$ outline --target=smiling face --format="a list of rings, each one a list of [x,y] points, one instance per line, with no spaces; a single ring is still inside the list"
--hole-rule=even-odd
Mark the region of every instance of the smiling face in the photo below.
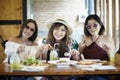
[[[65,26],[61,25],[63,26],[56,27],[53,31],[53,35],[56,40],[56,41],[60,42],[59,41],[64,38],[66,34],[66,30]]]
[[[92,36],[94,35],[98,35],[101,27],[98,22],[93,19],[89,20],[86,26],[87,29]]]
[[[35,31],[35,25],[31,22],[30,22],[24,27],[23,32],[22,34],[24,38],[28,38],[27,39],[31,37]]]

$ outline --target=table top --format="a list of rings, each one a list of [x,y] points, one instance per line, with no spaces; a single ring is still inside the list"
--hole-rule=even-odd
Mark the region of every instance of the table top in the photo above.
[[[119,76],[120,72],[120,65],[115,64],[110,62],[106,62],[110,65],[116,67],[116,69],[114,70],[93,70],[95,71],[91,70],[93,71],[89,70],[81,70],[81,68],[75,66],[63,67],[59,67],[53,66],[53,65],[48,67],[43,71],[33,72],[21,71],[19,70],[15,71],[11,70],[10,66],[8,65],[10,64],[4,63],[0,63],[0,75],[11,76],[21,75],[28,76],[45,76],[52,75],[50,76],[55,75],[117,75],[118,74]]]

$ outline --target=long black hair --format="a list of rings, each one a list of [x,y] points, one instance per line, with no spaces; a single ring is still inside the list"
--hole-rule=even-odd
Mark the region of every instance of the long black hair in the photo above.
[[[105,30],[105,28],[101,20],[96,14],[91,14],[93,15],[89,15],[86,19],[84,26],[84,33],[87,37],[91,36],[91,35],[87,29],[86,26],[88,23],[88,21],[93,19],[94,20],[98,22],[101,27],[99,33],[97,34],[101,35],[104,34]]]

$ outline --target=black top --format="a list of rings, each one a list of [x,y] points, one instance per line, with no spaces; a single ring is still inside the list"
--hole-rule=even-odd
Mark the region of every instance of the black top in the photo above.
[[[89,46],[85,46],[85,47],[82,52],[83,53],[85,58],[88,59],[94,59],[107,60],[109,61],[110,60],[108,56],[106,51],[102,48],[96,44],[97,39],[98,41],[99,36],[96,40],[96,41],[94,41],[92,39],[93,43],[92,42]]]

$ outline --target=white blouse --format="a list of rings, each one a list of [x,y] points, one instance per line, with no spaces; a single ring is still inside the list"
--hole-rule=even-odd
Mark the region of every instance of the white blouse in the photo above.
[[[23,58],[23,60],[29,57],[35,58],[35,55],[39,47],[37,46],[30,46],[17,43],[13,42],[9,42],[9,40],[5,45],[5,49],[4,53],[5,53],[7,57],[6,58],[3,62],[8,62],[8,60],[9,56],[10,56],[15,53],[16,53],[17,48],[20,46],[24,46],[25,47],[25,51],[19,54],[22,60]]]

